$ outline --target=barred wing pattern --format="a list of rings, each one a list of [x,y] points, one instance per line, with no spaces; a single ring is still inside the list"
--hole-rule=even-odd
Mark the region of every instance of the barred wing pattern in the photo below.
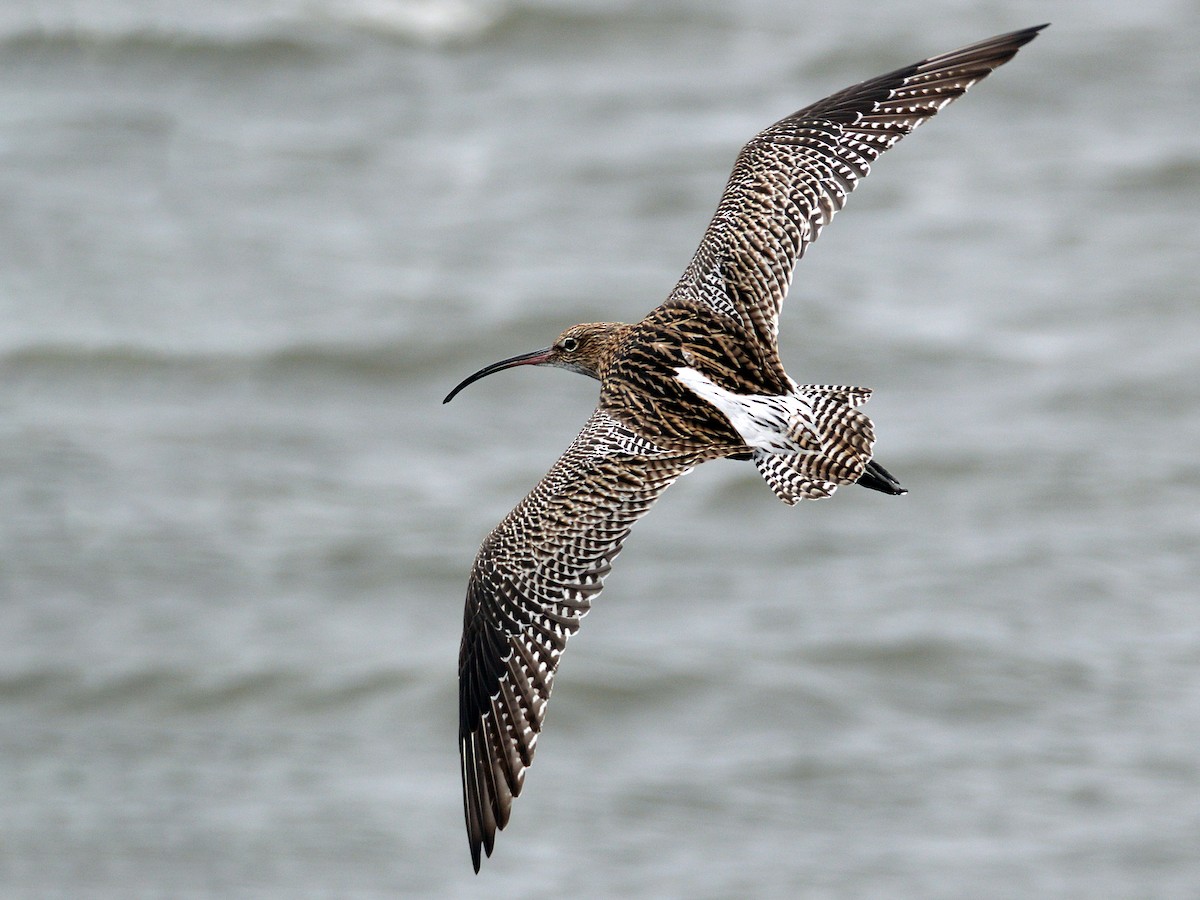
[[[486,538],[476,558],[469,581],[459,662],[460,702],[459,738],[466,822],[474,867],[478,873],[482,848],[490,857],[496,832],[507,824],[513,798],[521,792],[525,770],[531,763],[559,659],[569,637],[576,632],[633,523],[645,513],[664,490],[698,461],[694,455],[664,451],[629,430],[599,408],[545,478]]]
[[[768,346],[775,346],[779,311],[788,289],[796,262],[845,201],[879,155],[1009,59],[1046,25],[997,36],[855,85],[784,118],[757,135],[741,150],[714,216],[695,255],[667,301],[699,301],[747,327]]]

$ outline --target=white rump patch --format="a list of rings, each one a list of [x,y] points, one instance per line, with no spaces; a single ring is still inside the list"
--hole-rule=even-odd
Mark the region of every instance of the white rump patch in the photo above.
[[[677,367],[677,379],[699,397],[709,403],[724,415],[747,446],[775,453],[795,453],[795,443],[788,437],[789,423],[794,413],[795,400],[793,396],[746,395],[736,394],[716,384],[706,376],[690,367]]]

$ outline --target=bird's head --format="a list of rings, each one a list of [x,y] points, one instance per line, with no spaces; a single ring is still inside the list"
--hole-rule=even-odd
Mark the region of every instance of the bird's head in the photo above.
[[[631,327],[623,323],[600,322],[575,325],[562,332],[550,346],[493,363],[469,376],[457,385],[442,401],[446,404],[468,385],[500,370],[522,365],[543,365],[554,366],[602,380],[619,341]]]

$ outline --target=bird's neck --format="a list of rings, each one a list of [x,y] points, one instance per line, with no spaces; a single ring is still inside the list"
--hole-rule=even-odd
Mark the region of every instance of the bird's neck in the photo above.
[[[595,346],[594,365],[596,376],[603,382],[611,371],[615,361],[621,353],[623,345],[633,329],[633,325],[625,323],[597,323],[601,326],[597,333],[598,339]]]

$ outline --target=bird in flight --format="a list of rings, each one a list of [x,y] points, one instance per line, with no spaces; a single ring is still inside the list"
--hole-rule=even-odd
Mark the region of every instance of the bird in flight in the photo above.
[[[600,590],[629,530],[671,483],[702,462],[723,457],[752,461],[767,484],[784,503],[829,497],[839,486],[854,483],[891,495],[906,493],[893,476],[873,459],[873,425],[860,409],[871,393],[863,387],[795,383],[784,370],[777,349],[778,317],[797,260],[844,203],[878,156],[1013,56],[1046,26],[1041,25],[990,38],[849,87],[772,124],[743,146],[700,245],[667,300],[635,324],[600,322],[571,326],[548,347],[491,364],[463,380],[442,402],[484,376],[518,365],[557,366],[601,381],[599,404],[573,442],[536,486],[484,539],[469,576],[459,659],[459,741],[466,827],[475,872],[505,825],[533,757],[561,654]]]

